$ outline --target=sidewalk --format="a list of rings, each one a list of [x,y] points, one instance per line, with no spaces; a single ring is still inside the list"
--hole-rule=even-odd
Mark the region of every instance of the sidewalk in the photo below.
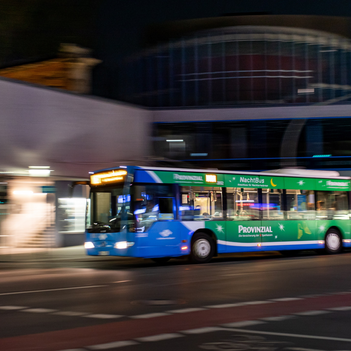
[[[89,260],[89,258],[94,259],[94,258],[85,254],[85,250],[82,244],[81,246],[77,246],[58,248],[34,249],[8,249],[8,252],[4,252],[4,248],[0,253],[0,266],[4,263],[14,263],[37,262],[49,261],[78,260]]]

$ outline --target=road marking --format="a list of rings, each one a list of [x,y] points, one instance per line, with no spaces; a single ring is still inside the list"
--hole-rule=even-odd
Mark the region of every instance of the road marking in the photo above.
[[[302,300],[302,298],[296,297],[288,297],[286,298],[281,298],[271,299],[271,301],[280,302],[293,301]]]
[[[247,320],[249,321],[245,321],[230,323],[224,324],[221,326],[226,327],[233,327],[231,328],[240,327],[252,326],[255,325],[262,324],[266,323],[264,321],[254,320]]]
[[[70,290],[81,289],[96,288],[105,287],[108,285],[94,285],[90,286],[72,287],[64,288],[48,289],[38,290],[24,291],[12,292],[4,293],[0,293],[0,296],[13,295],[26,294],[35,293],[48,292],[59,291]]]
[[[60,350],[63,351],[85,351],[85,349],[67,349],[65,350]]]
[[[347,311],[351,310],[351,306],[344,306],[342,307],[328,308],[328,310],[337,311]]]
[[[285,348],[288,350],[297,351],[326,351],[324,350],[312,349],[306,348],[290,347],[292,348],[287,347],[289,348]]]
[[[205,328],[200,328],[187,330],[181,331],[181,333],[190,334],[200,334],[217,331],[223,331],[224,329],[220,327],[203,327]]]
[[[159,317],[163,316],[167,316],[170,314],[166,313],[148,313],[150,314],[137,315],[131,316],[128,318],[139,319],[145,319]]]
[[[16,310],[25,309],[29,307],[19,306],[0,306],[0,309],[5,310]]]
[[[173,310],[167,311],[167,313],[188,313],[200,311],[206,310],[206,308],[185,308],[187,309],[183,309]]]
[[[323,314],[330,313],[329,311],[325,310],[317,310],[313,311],[307,311],[305,312],[295,313],[295,315],[304,316],[312,316],[319,315]]]
[[[350,342],[351,344],[351,339],[341,338],[331,337],[317,336],[313,335],[295,334],[284,333],[274,332],[256,331],[244,329],[234,328],[228,328],[228,330],[235,332],[255,334],[266,335],[283,336],[287,337],[300,338],[312,339],[321,340],[335,341]]]
[[[88,314],[89,313],[83,312],[67,311],[58,311],[60,312],[56,312],[52,313],[55,315],[70,316],[80,316]]]
[[[204,306],[207,308],[227,308],[243,306],[247,303],[229,303],[227,304],[222,304],[216,305]]]
[[[135,341],[118,341],[116,342],[112,342],[103,344],[95,345],[87,347],[90,350],[103,350],[107,349],[123,347],[127,346],[136,345],[139,343]],[[68,350],[62,350],[65,351],[70,351]]]
[[[117,281],[113,282],[114,284],[123,283],[129,282],[132,280],[120,280],[122,281]]]
[[[170,333],[168,334],[162,334],[151,336],[138,338],[136,339],[137,341],[146,342],[152,342],[166,340],[175,338],[184,337],[183,335],[175,333]]]
[[[112,319],[124,317],[125,316],[119,315],[102,314],[90,314],[88,315],[84,315],[84,317],[89,318],[108,319]]]
[[[57,311],[53,309],[39,308],[31,308],[29,309],[20,310],[20,312],[24,312],[37,313],[51,313]]]
[[[265,300],[267,301],[257,301],[245,302],[244,305],[253,305],[266,304],[273,303],[273,301]]]
[[[281,321],[291,319],[296,317],[293,315],[284,315],[282,316],[272,317],[262,318],[259,320],[268,321]]]

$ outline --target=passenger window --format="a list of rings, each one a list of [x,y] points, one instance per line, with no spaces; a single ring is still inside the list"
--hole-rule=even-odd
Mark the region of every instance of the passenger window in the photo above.
[[[190,220],[223,220],[223,208],[222,189],[218,187],[181,187],[181,205],[179,209],[180,216],[181,220],[185,221]]]
[[[311,220],[315,219],[315,196],[314,191],[306,190],[286,190],[287,208],[287,219],[302,219]]]
[[[258,200],[258,193],[257,189],[247,188],[227,188],[227,207],[228,205],[227,214],[227,220],[254,220],[259,219],[259,210],[260,206]]]
[[[347,192],[332,192],[316,191],[316,219],[329,219],[327,220],[336,219],[349,219],[348,202],[348,196]]]
[[[262,219],[265,220],[280,220],[284,219],[284,214],[282,210],[283,207],[282,202],[282,195],[283,191],[279,189],[263,189],[262,192],[262,202],[261,207],[263,215]]]

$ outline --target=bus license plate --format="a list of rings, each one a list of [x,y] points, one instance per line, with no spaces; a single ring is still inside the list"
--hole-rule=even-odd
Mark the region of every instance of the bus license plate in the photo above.
[[[99,251],[99,255],[105,256],[109,255],[109,251]]]

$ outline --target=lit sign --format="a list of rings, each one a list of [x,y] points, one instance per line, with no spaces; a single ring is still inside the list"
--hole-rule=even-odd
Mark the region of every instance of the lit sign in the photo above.
[[[91,175],[90,179],[91,185],[102,185],[108,183],[116,182],[120,182],[124,180],[124,176],[127,175],[127,171],[123,170],[114,170],[112,171],[99,173]]]
[[[215,175],[210,174],[206,174],[206,182],[211,183],[217,183],[217,176]]]

